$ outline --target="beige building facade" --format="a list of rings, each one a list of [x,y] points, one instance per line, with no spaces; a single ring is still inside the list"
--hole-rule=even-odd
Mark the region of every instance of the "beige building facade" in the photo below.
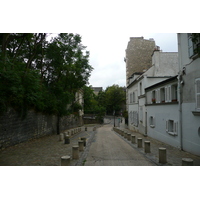
[[[126,53],[124,61],[126,62],[126,87],[129,83],[128,81],[132,74],[136,72],[143,72],[150,68],[152,65],[152,55],[153,51],[157,48],[155,43],[154,39],[148,39],[150,40],[145,39],[142,37],[130,37],[130,41],[128,43],[127,48],[125,51]]]

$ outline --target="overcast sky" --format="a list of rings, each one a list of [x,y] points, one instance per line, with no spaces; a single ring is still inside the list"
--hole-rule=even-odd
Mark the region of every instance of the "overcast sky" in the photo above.
[[[117,33],[111,30],[109,33],[103,33],[96,34],[90,33],[86,34],[82,34],[82,43],[87,46],[87,48],[90,52],[90,63],[94,69],[89,80],[90,84],[95,87],[103,87],[105,90],[107,86],[112,86],[113,84],[117,84],[120,86],[126,86],[126,65],[124,61],[125,54],[125,50],[129,41],[129,37],[139,37],[143,35],[144,39],[154,38],[156,45],[160,47],[164,52],[177,52],[177,33],[165,33],[167,34],[161,33],[147,33],[143,32],[134,34],[134,32],[124,33],[123,32]]]
[[[162,0],[162,6],[158,0],[147,1],[121,0],[73,0],[74,1],[62,0],[52,1],[47,4],[46,1],[34,1],[35,3],[31,5],[31,9],[18,6],[24,1],[4,1],[4,8],[8,8],[13,17],[7,17],[7,9],[2,9],[1,14],[4,19],[0,27],[6,27],[6,32],[16,32],[20,26],[19,32],[36,32],[57,33],[68,32],[77,33],[82,36],[82,42],[90,53],[90,63],[94,69],[89,80],[90,84],[95,87],[101,87],[105,88],[114,84],[125,86],[125,63],[124,61],[125,51],[130,37],[139,37],[143,36],[146,39],[153,38],[158,46],[165,52],[177,52],[177,32],[182,32],[182,21],[190,27],[198,27],[194,25],[195,20],[192,21],[184,14],[188,12],[188,4],[183,2],[180,9],[179,1],[170,0],[166,2]],[[198,9],[193,6],[193,11],[198,13]],[[10,7],[11,2],[12,6]]]

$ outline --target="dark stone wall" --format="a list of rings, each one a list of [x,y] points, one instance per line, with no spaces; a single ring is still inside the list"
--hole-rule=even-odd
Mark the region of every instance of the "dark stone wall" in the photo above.
[[[7,147],[32,139],[41,137],[47,135],[56,134],[57,128],[57,116],[45,115],[41,113],[38,113],[33,110],[30,110],[27,115],[25,119],[22,120],[18,114],[18,113],[13,110],[14,109],[9,109],[7,113],[2,116],[0,116],[0,149]],[[84,125],[83,124],[83,120],[79,117],[72,115],[60,118],[60,132],[75,127]]]

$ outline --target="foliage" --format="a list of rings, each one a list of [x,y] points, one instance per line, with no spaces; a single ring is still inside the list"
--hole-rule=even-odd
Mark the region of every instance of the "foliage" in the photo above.
[[[101,118],[101,117],[105,115],[105,113],[112,114],[112,116],[114,111],[119,113],[122,109],[123,111],[123,107],[125,104],[126,94],[123,88],[118,86],[119,85],[114,85],[109,87],[108,88],[107,86],[106,91],[102,91],[97,94],[99,95],[95,95],[91,87],[86,87],[85,85],[84,92],[84,112],[88,114],[94,114]]]
[[[86,84],[93,68],[89,64],[89,53],[81,43],[81,36],[77,34],[67,33],[58,34],[58,36],[49,41],[47,39],[48,34],[44,33],[1,33],[0,36],[0,113],[5,112],[7,108],[11,106],[18,111],[22,117],[26,117],[26,111],[32,108],[40,112],[61,116],[69,114],[75,110],[83,108],[81,106],[74,102],[76,92]]]
[[[126,98],[126,94],[125,90],[121,87],[120,87],[117,85],[112,85],[114,86],[107,87],[105,92],[106,100],[106,109],[108,113],[113,114],[115,111],[116,113],[122,110],[123,109],[123,105],[125,105]]]

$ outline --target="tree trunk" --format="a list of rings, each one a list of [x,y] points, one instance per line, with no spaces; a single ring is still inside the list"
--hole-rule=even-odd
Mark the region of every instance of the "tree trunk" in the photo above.
[[[58,113],[57,118],[57,133],[59,136],[60,132],[60,115]]]

